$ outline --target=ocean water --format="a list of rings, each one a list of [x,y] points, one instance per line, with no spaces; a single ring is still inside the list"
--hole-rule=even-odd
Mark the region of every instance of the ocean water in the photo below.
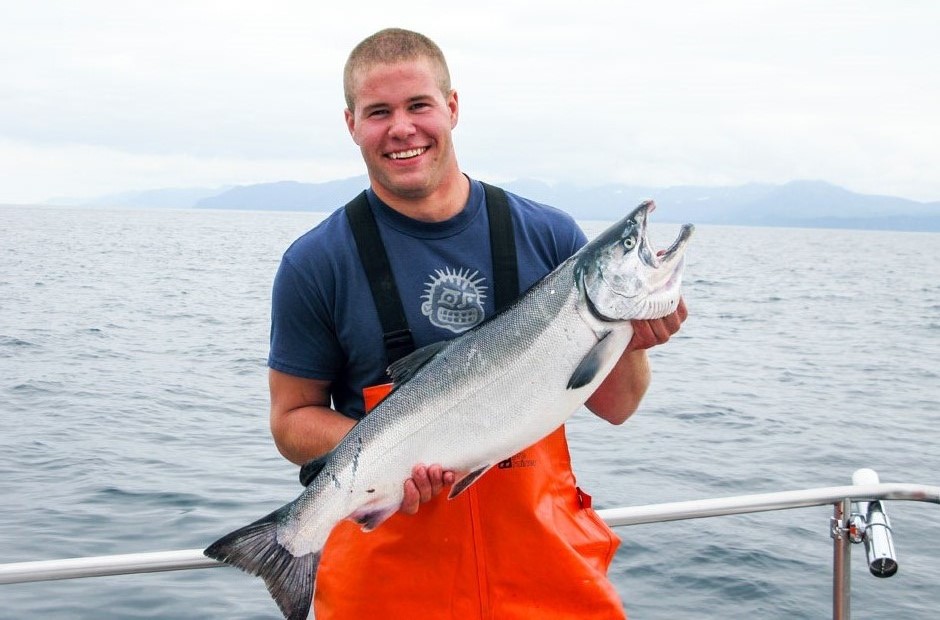
[[[0,563],[45,559],[197,548],[293,499],[300,490],[295,469],[276,453],[267,428],[266,358],[270,285],[282,250],[323,216],[310,213],[0,208]],[[650,352],[654,381],[640,411],[622,427],[611,427],[582,410],[571,419],[569,432],[578,480],[602,508],[849,484],[854,469],[871,466],[885,482],[940,483],[940,234],[700,226],[692,241],[684,285],[691,318],[669,344]],[[823,618],[831,616],[830,506],[786,511],[617,528],[623,542],[610,572],[633,620],[688,618]],[[124,619],[280,618],[261,581],[230,568],[0,586],[0,618]],[[868,576],[862,545],[852,546],[853,617],[935,619],[940,601],[940,505],[893,501],[888,504],[901,571],[889,580]],[[654,217],[653,237],[665,246],[678,230]],[[590,236],[604,224],[584,222]]]

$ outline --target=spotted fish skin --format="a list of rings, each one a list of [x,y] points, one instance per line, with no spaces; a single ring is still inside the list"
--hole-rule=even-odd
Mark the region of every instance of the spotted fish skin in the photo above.
[[[449,493],[452,498],[465,490],[492,466],[542,439],[566,421],[590,396],[614,366],[634,334],[630,320],[660,318],[673,312],[680,301],[684,251],[694,228],[685,224],[674,244],[658,256],[647,242],[647,218],[655,205],[646,201],[552,271],[503,312],[459,337],[421,349],[388,369],[396,388],[343,438],[331,453],[305,466],[303,474],[309,483],[299,497],[270,514],[217,540],[204,551],[207,556],[262,577],[286,619],[305,619],[310,611],[321,551],[332,529],[343,519],[352,519],[369,531],[397,512],[403,497],[403,484],[417,463],[434,463],[461,474]]]

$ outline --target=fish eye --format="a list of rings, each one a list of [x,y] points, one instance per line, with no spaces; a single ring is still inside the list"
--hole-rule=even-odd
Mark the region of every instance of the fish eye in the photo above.
[[[631,250],[635,247],[637,242],[635,236],[628,236],[623,241],[623,245],[626,250]]]

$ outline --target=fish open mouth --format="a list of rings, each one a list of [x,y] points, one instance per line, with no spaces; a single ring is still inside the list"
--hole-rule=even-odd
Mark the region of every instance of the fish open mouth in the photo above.
[[[694,226],[690,224],[683,224],[677,237],[667,249],[657,252],[653,251],[648,236],[648,226],[649,214],[655,210],[656,206],[652,200],[642,205],[645,209],[637,216],[643,216],[644,222],[638,255],[641,261],[654,270],[678,261],[684,253],[686,245],[694,230]]]
[[[672,289],[680,278],[683,270],[685,249],[694,229],[693,224],[683,224],[677,237],[668,248],[658,253],[647,263],[657,275],[652,277],[653,290],[652,295],[663,294]],[[650,253],[645,253],[644,258],[649,258]]]
[[[673,260],[676,255],[683,254],[688,241],[694,231],[694,225],[688,223],[682,225],[679,234],[673,243],[664,251],[659,256],[660,262],[663,263]]]

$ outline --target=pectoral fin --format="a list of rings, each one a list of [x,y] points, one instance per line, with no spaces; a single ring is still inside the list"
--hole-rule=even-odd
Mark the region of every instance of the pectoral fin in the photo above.
[[[604,362],[612,354],[613,339],[608,338],[611,332],[604,333],[590,350],[584,357],[573,372],[566,387],[568,389],[578,389],[590,383],[596,376]]]

